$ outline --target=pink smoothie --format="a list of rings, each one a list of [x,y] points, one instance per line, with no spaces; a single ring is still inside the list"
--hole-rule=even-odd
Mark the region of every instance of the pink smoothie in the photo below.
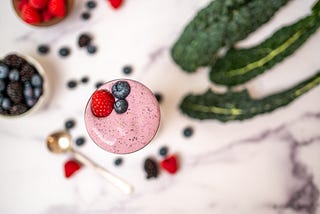
[[[144,85],[136,81],[124,79],[109,81],[96,90],[104,89],[112,93],[111,87],[118,81],[125,81],[129,83],[131,90],[128,96],[125,98],[128,103],[128,108],[125,113],[119,114],[114,110],[106,117],[97,117],[92,113],[91,106],[91,97],[89,100],[85,112],[85,124],[89,135],[96,144],[105,150],[113,153],[122,154],[132,153],[146,146],[154,137],[158,129],[160,121],[160,111],[158,102],[152,92]]]

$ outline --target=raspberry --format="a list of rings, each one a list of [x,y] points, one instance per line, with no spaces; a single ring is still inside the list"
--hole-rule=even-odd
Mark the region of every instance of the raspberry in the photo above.
[[[122,5],[123,1],[124,0],[109,0],[109,1],[111,5],[114,9],[117,9]]]
[[[46,6],[48,2],[48,0],[29,0],[29,2],[30,6],[31,6],[37,9],[44,9]]]
[[[12,82],[8,84],[7,89],[7,94],[10,99],[15,103],[20,103],[23,99],[23,88],[20,82]]]
[[[31,65],[27,64],[23,65],[20,71],[20,75],[21,79],[23,82],[28,81],[29,81],[35,72],[35,70]]]
[[[74,159],[71,159],[67,161],[64,166],[65,173],[65,177],[68,178],[71,176],[83,166],[78,162],[78,161]]]
[[[25,4],[22,8],[21,15],[22,19],[26,22],[30,24],[37,24],[41,22],[41,18],[40,14],[37,9],[36,9],[28,4]]]
[[[115,101],[115,100],[112,94],[105,90],[99,90],[93,93],[91,100],[91,109],[93,114],[97,117],[105,117],[109,115],[112,112]]]
[[[165,170],[169,172],[171,174],[172,174],[176,173],[178,169],[178,165],[176,156],[173,155],[167,158],[162,161],[161,162],[161,167]]]
[[[63,17],[66,15],[66,5],[65,0],[49,0],[48,7],[49,12],[55,16],[58,17],[62,18]]]
[[[21,12],[24,5],[28,3],[28,0],[20,0],[18,3],[18,10]]]
[[[47,10],[43,10],[41,14],[42,16],[43,21],[46,22],[51,21],[49,20],[53,19],[53,14],[50,13],[49,10],[45,9]]]

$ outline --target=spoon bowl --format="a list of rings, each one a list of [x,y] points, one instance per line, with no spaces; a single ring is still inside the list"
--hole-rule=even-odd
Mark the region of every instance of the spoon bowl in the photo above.
[[[46,143],[49,150],[50,151],[54,153],[65,153],[71,151],[72,149],[71,137],[69,133],[65,131],[60,131],[53,133],[48,136],[47,139]]]

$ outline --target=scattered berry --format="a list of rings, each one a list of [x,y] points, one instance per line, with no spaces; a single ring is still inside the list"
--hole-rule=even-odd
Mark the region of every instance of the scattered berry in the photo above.
[[[41,16],[37,9],[36,9],[28,4],[24,4],[21,11],[21,16],[24,21],[30,24],[37,24],[41,22]]]
[[[129,83],[125,81],[117,81],[112,87],[112,94],[117,98],[122,99],[126,98],[129,94],[131,89]]]
[[[111,5],[114,9],[117,9],[122,5],[123,1],[124,0],[109,0],[109,1]]]
[[[75,142],[77,146],[81,146],[85,144],[86,141],[84,137],[78,137]]]
[[[158,93],[155,93],[154,95],[159,103],[161,103],[163,99],[163,98],[162,94]]]
[[[168,147],[164,146],[160,148],[159,152],[160,156],[164,156],[163,157],[167,156],[168,152]]]
[[[128,108],[128,102],[124,99],[118,99],[114,104],[114,111],[115,109],[116,113],[121,114],[126,112]]]
[[[89,77],[85,76],[81,78],[81,82],[83,83],[87,83],[89,81]]]
[[[147,173],[146,178],[149,179],[154,177],[155,179],[158,175],[159,171],[158,166],[156,161],[151,158],[147,158],[144,163],[144,169],[146,173]]]
[[[0,79],[3,79],[7,77],[9,72],[9,67],[6,65],[2,63],[0,63]]]
[[[105,82],[100,81],[96,83],[95,86],[97,89],[101,87],[104,83]]]
[[[86,4],[87,8],[90,9],[94,9],[96,6],[97,5],[95,1],[88,1]]]
[[[77,171],[81,168],[81,164],[76,160],[75,159],[71,159],[69,160],[64,164],[65,176],[67,178],[69,178],[71,176]]]
[[[90,17],[90,13],[86,12],[84,12],[81,14],[81,18],[84,20],[88,20]]]
[[[70,51],[71,53],[70,48],[66,47],[63,47],[59,49],[59,55],[63,57],[67,57],[70,53]]]
[[[29,0],[30,7],[31,6],[34,8],[38,9],[42,9],[46,7],[48,2],[48,0]]]
[[[48,6],[47,6],[50,13],[57,17],[63,18],[66,14],[66,7],[65,0],[49,0]]]
[[[67,87],[71,89],[75,88],[77,86],[77,82],[74,80],[69,80],[67,83]]]
[[[20,77],[19,71],[16,69],[14,69],[10,71],[9,74],[9,80],[12,81],[18,81]]]
[[[123,67],[123,73],[127,75],[131,74],[133,69],[132,68],[131,66],[127,66]]]
[[[90,43],[87,47],[87,52],[90,54],[95,54],[97,50],[97,47],[93,45],[90,45]]]
[[[189,126],[190,127],[186,127],[183,131],[183,135],[186,137],[191,137],[193,133],[193,128]]]
[[[50,50],[48,45],[43,44],[38,46],[38,51],[41,55],[45,55],[45,54],[49,53]]]
[[[68,119],[65,123],[65,128],[68,130],[74,127],[75,125],[75,121],[72,119]]]
[[[120,158],[116,158],[114,162],[114,163],[116,166],[120,166],[123,162],[123,159],[119,157]]]
[[[92,38],[89,34],[85,33],[84,33],[80,35],[78,40],[78,44],[80,48],[88,46],[92,40]]]
[[[91,100],[91,109],[93,114],[97,117],[105,117],[109,115],[112,112],[115,101],[115,100],[112,94],[105,90],[98,90],[93,93]]]
[[[165,170],[171,174],[173,174],[177,172],[178,168],[178,164],[176,156],[173,155],[167,158],[162,161],[161,162],[161,167]]]

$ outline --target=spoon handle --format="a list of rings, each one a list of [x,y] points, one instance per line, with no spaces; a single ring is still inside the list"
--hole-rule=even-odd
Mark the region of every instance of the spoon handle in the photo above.
[[[73,150],[71,150],[72,154],[73,154],[75,159],[86,165],[92,166],[98,173],[104,177],[111,183],[125,194],[131,194],[133,191],[133,187],[129,184],[117,176],[108,171],[104,168],[100,166],[96,163],[94,162],[84,155],[80,153]]]

